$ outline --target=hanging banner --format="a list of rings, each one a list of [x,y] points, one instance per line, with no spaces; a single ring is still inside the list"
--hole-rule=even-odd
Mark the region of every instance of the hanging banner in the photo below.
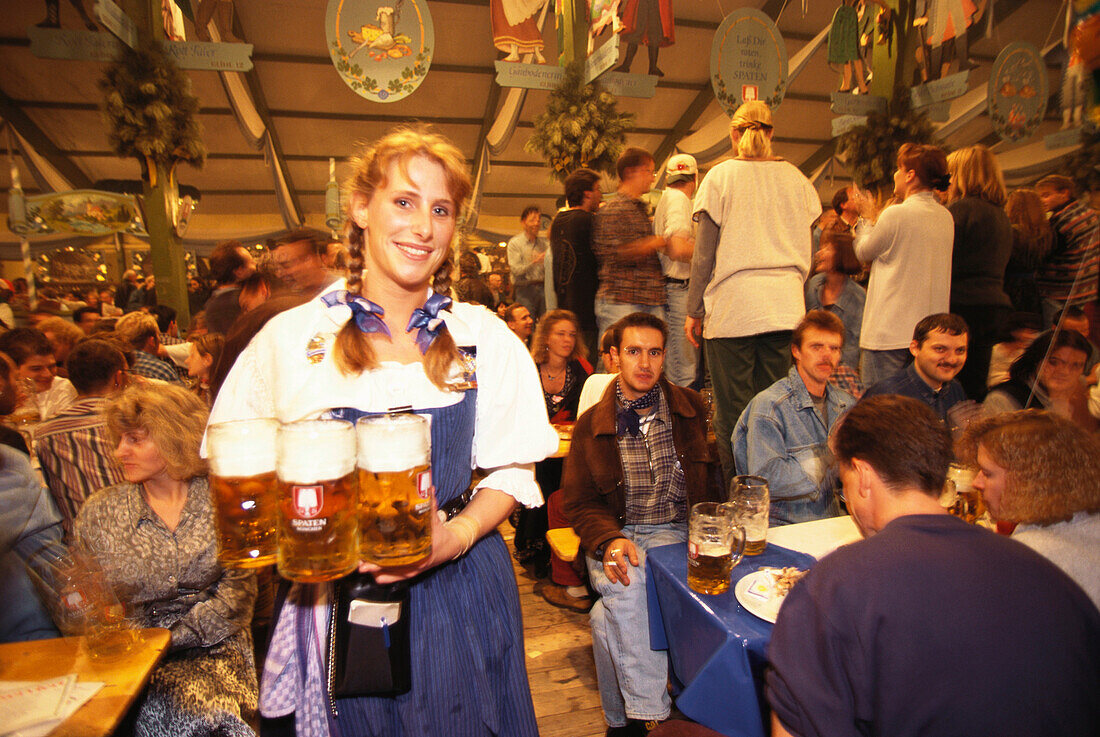
[[[9,207],[9,228],[12,232],[26,236],[39,235],[54,232],[68,233],[85,236],[99,236],[117,232],[145,233],[143,222],[137,202],[133,196],[97,190],[75,190],[66,192],[41,194],[23,198],[20,190],[18,206]]]
[[[788,58],[786,48],[779,30],[769,16],[756,9],[742,8],[727,15],[716,32],[712,45],[710,71],[715,96],[727,114],[732,115],[744,101],[761,100],[774,110],[782,101],[788,80]]]
[[[358,94],[373,102],[393,102],[404,98],[416,90],[428,72],[434,49],[434,27],[426,0],[329,0],[326,16],[326,34],[330,55],[337,71],[348,86]]]
[[[1033,135],[1041,123],[1048,104],[1048,79],[1044,60],[1038,49],[1030,43],[1017,41],[1009,44],[999,53],[993,64],[988,84],[989,117],[995,131],[1005,140],[1020,141]]]

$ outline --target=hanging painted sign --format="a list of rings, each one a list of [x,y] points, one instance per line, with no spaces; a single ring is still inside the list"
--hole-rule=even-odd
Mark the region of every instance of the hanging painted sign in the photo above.
[[[710,73],[715,96],[728,115],[732,115],[744,101],[762,100],[773,109],[779,106],[784,96],[788,77],[788,58],[786,48],[779,30],[769,16],[757,9],[743,8],[728,14],[719,27],[712,42]]]
[[[1038,49],[1030,43],[1017,41],[1009,44],[999,53],[993,64],[988,84],[989,116],[994,129],[1004,140],[1017,141],[1030,137],[1037,129],[1042,121],[1048,102],[1048,80],[1044,60]]]
[[[53,232],[61,232],[87,236],[98,236],[118,232],[144,233],[144,224],[134,196],[96,190],[77,190],[24,197],[13,190],[9,195],[9,230],[20,235],[37,235]]]
[[[434,49],[434,27],[426,0],[329,0],[326,16],[326,34],[330,55],[337,71],[348,86],[360,95],[374,102],[393,102],[404,98],[416,90],[428,72]]]

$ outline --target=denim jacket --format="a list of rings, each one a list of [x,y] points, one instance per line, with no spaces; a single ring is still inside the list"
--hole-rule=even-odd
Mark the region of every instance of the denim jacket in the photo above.
[[[820,415],[796,367],[792,367],[787,375],[753,398],[738,420],[732,438],[734,457],[738,473],[762,476],[768,480],[771,499],[769,524],[775,526],[837,516],[839,511],[834,492],[838,475],[830,467],[830,455],[827,444],[829,430],[856,401],[851,395],[831,385],[826,387],[826,406],[828,426]]]

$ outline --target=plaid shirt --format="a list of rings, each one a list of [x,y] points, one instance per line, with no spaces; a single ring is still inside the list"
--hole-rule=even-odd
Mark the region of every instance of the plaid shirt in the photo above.
[[[135,361],[131,371],[136,375],[152,379],[156,379],[175,384],[184,385],[179,376],[168,363],[152,355],[140,350],[134,350]]]
[[[107,436],[106,426],[101,412],[107,401],[104,397],[85,397],[78,399],[54,418],[38,425],[35,431],[35,449],[44,479],[61,513],[67,539],[71,539],[73,521],[87,498],[96,491],[123,481],[121,469],[114,458],[112,445]]]
[[[617,439],[624,474],[626,510],[626,525],[654,525],[687,520],[685,479],[683,469],[677,458],[672,433],[671,416],[667,401],[662,390],[656,406],[641,418],[641,434],[636,437],[626,432]]]
[[[628,258],[620,253],[622,247],[631,242],[654,235],[643,201],[616,194],[596,213],[592,242],[595,255],[599,263],[599,287],[596,298],[619,303],[655,306],[666,303],[665,282],[658,257],[655,252],[639,258]]]

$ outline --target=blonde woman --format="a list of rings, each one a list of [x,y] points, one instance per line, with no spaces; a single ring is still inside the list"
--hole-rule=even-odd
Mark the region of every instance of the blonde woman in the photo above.
[[[790,365],[790,333],[806,311],[802,289],[811,267],[811,226],[822,211],[819,196],[811,183],[794,165],[772,154],[773,122],[769,106],[758,101],[740,105],[731,122],[731,137],[737,156],[710,169],[695,195],[694,208],[698,229],[690,279],[685,330],[691,343],[698,347],[701,335],[713,384],[715,403],[715,434],[722,439],[717,446],[727,480],[734,474],[732,451],[729,440],[738,417],[751,398],[786,374]]]
[[[1013,248],[1013,229],[1004,209],[1007,197],[1002,172],[994,156],[985,146],[979,144],[957,150],[948,157],[949,187],[948,208],[955,223],[951,265],[950,311],[962,317],[970,327],[968,357],[958,379],[970,399],[980,401],[984,398],[992,348],[1000,340],[1011,309],[1011,302],[1004,288],[1004,276]]]
[[[105,415],[125,481],[90,496],[75,521],[75,539],[96,559],[137,627],[163,627],[172,631],[168,655],[155,672],[138,712],[135,734],[156,737],[211,735],[248,737],[254,735],[247,721],[255,716],[257,689],[250,625],[257,588],[252,572],[223,570],[217,560],[218,548],[206,464],[198,454],[208,412],[198,398],[181,386],[142,383],[130,385],[106,406]]]
[[[349,277],[325,288],[317,298],[273,317],[242,352],[218,394],[211,421],[273,416],[284,422],[320,418],[354,419],[404,405],[431,417],[433,499],[448,521],[432,515],[432,550],[425,562],[398,568],[359,567],[379,584],[409,582],[411,689],[405,693],[340,697],[328,691],[328,658],[332,584],[293,584],[275,615],[271,649],[291,659],[268,660],[262,680],[261,714],[295,714],[300,735],[505,735],[535,737],[537,730],[526,673],[520,607],[509,554],[497,528],[517,502],[532,507],[542,503],[532,466],[557,449],[558,437],[548,422],[535,366],[523,345],[494,314],[479,306],[450,301],[454,225],[472,190],[464,155],[444,138],[421,130],[399,129],[371,144],[355,160],[347,194]],[[467,496],[474,466],[485,471]]]

